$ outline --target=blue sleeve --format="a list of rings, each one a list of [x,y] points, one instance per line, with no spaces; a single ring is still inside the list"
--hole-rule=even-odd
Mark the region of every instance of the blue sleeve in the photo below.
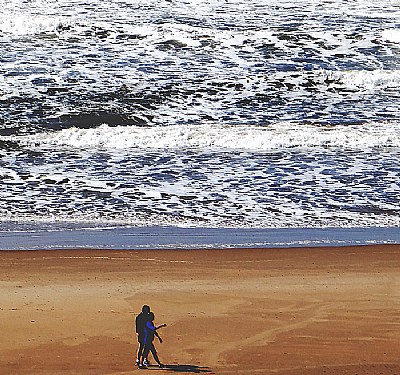
[[[147,328],[151,329],[149,330],[155,331],[156,329],[154,325],[153,326],[152,322],[148,321],[146,324]]]

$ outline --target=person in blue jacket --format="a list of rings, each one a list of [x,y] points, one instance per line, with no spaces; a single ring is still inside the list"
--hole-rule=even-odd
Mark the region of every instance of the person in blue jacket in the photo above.
[[[149,352],[151,352],[154,359],[157,363],[160,368],[163,368],[164,366],[160,361],[155,347],[153,342],[155,335],[159,340],[162,344],[162,339],[157,332],[158,329],[167,325],[163,324],[159,326],[154,326],[154,313],[150,312],[148,315],[148,319],[144,327],[144,335],[143,339],[144,343],[144,348],[142,356],[142,359],[139,364],[139,368],[146,367],[144,360],[147,359]]]

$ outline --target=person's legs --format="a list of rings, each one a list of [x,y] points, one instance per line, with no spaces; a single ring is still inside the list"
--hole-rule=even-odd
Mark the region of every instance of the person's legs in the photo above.
[[[140,363],[142,354],[143,354],[144,346],[143,340],[138,340],[139,344],[139,347],[137,355],[137,359],[136,363],[138,364]]]
[[[156,361],[159,366],[163,366],[158,357],[158,356],[157,352],[153,343],[152,342],[149,346],[149,349],[151,352],[155,361]]]
[[[142,358],[140,360],[140,364],[143,365],[144,361],[147,360],[150,349],[148,344],[145,344],[144,347],[142,355]]]

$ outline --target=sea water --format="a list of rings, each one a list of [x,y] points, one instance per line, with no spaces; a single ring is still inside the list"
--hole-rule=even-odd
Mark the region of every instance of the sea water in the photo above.
[[[277,230],[303,228],[342,230],[348,228],[385,228],[398,235],[400,219],[400,3],[394,0],[324,0],[320,1],[274,0],[28,0],[1,1],[0,32],[0,221],[2,233],[16,232],[27,227],[43,232],[100,228],[168,228]]]

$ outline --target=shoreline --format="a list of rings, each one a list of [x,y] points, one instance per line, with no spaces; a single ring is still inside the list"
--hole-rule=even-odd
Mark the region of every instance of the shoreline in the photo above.
[[[400,245],[369,245],[369,246],[249,249],[213,250],[74,250],[0,251],[2,274],[0,282],[0,319],[4,323],[0,345],[0,374],[134,374],[139,371],[134,365],[137,344],[134,332],[134,318],[144,304],[149,304],[156,315],[156,324],[168,323],[160,332],[165,343],[156,345],[161,361],[170,366],[159,373],[272,374],[291,375],[400,373],[400,367]]]
[[[79,226],[63,227],[55,224],[45,227],[35,224],[25,225],[7,224],[3,223],[0,227],[0,246],[3,250],[64,249],[80,248],[85,249],[116,249],[138,250],[147,249],[175,249],[252,248],[342,246],[381,244],[400,244],[400,227],[366,227],[344,228],[218,228],[196,227],[191,228],[174,226],[166,227],[89,227],[83,228]]]
[[[6,249],[0,248],[0,258],[3,254],[14,255],[23,255],[30,259],[30,252],[33,259],[37,259],[37,255],[43,255],[44,258],[49,258],[45,255],[53,255],[49,257],[54,259],[62,254],[66,254],[64,258],[70,258],[75,258],[69,255],[72,253],[83,253],[82,258],[103,258],[107,260],[108,256],[101,256],[106,254],[110,256],[128,254],[145,255],[151,253],[162,255],[169,254],[174,254],[176,255],[190,253],[222,253],[227,254],[225,251],[232,253],[237,253],[250,254],[252,251],[255,255],[260,252],[265,253],[280,253],[284,254],[288,252],[302,252],[309,253],[329,251],[341,252],[344,254],[349,251],[353,251],[362,252],[370,250],[375,251],[382,249],[400,249],[400,243],[372,243],[374,244],[328,245],[295,246],[267,247],[256,246],[240,247],[219,247],[211,248],[207,247],[191,248],[95,248],[79,247],[79,246],[68,248],[51,248],[47,249],[43,248],[21,249]]]

